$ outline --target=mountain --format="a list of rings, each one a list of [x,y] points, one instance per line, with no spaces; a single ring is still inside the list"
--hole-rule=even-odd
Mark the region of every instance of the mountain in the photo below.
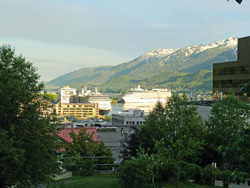
[[[212,72],[207,70],[201,70],[195,73],[182,73],[170,71],[165,71],[148,79],[140,80],[134,78],[129,76],[125,76],[123,75],[112,79],[106,83],[99,86],[99,89],[105,92],[127,90],[131,88],[137,87],[137,85],[139,85],[143,88],[151,89],[156,87],[163,88],[167,88],[172,90],[177,89],[194,89],[192,88],[199,89],[212,90]]]
[[[204,70],[212,71],[212,67],[213,63],[229,61],[235,61],[237,58],[237,43],[238,39],[235,37],[231,37],[231,38],[206,45],[201,45],[193,46],[177,49],[156,49],[148,52],[129,62],[120,64],[116,66],[105,66],[90,68],[83,68],[61,76],[51,81],[46,84],[47,87],[60,87],[71,83],[86,84],[109,86],[116,87],[122,83],[117,81],[124,80],[123,84],[141,82],[147,84],[144,82],[152,82],[162,76],[161,73],[168,71],[174,71],[170,74],[186,73],[190,76],[194,73]],[[185,84],[186,79],[179,79]]]

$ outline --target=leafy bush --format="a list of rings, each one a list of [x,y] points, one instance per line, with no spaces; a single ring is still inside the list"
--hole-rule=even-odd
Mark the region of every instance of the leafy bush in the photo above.
[[[94,175],[94,171],[96,167],[93,163],[92,160],[83,160],[82,162],[81,160],[80,167],[81,165],[80,169],[79,174],[81,176],[92,176]]]
[[[184,161],[181,162],[180,175],[180,179],[182,180],[193,179],[195,176],[196,175],[200,173],[201,171],[201,170],[200,166],[197,165],[193,163],[189,163]]]
[[[118,176],[119,182],[122,186],[124,188],[135,188],[142,187],[146,188],[147,187],[151,187],[150,182],[151,179],[150,172],[148,172],[147,165],[147,161],[142,159],[137,159],[133,158],[130,160],[125,161],[125,162],[124,166],[119,167],[119,174]]]
[[[215,183],[216,176],[219,174],[219,170],[218,169],[211,165],[208,165],[204,168],[203,168],[199,174],[197,174],[195,178],[197,182],[203,185],[208,185],[213,186]]]
[[[93,163],[92,159],[88,159],[76,158],[74,159],[68,158],[64,161],[63,166],[63,168],[68,169],[66,170],[72,171],[74,175],[86,176],[90,176],[94,175],[94,171],[96,167]]]
[[[228,170],[227,171],[223,171],[219,173],[219,177],[223,182],[223,187],[228,187],[228,186],[232,179],[232,172]]]

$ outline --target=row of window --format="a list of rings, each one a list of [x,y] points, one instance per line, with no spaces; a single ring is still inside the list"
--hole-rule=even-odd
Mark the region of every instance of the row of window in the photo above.
[[[133,121],[126,121],[126,125],[144,125],[146,123],[142,121],[137,121],[136,123]]]
[[[126,121],[126,125],[143,125],[146,123],[143,121]],[[112,123],[124,124],[124,121],[116,119],[111,120],[114,122]]]
[[[83,107],[88,108],[86,107],[91,107],[91,108],[95,106],[93,105],[67,105],[67,107],[72,107],[70,108],[75,107]]]
[[[237,67],[229,67],[217,68],[213,69],[213,74],[214,76],[225,75],[233,75],[246,74],[250,74],[250,66],[239,66]]]
[[[213,87],[216,88],[236,88],[240,87],[239,88],[244,86],[244,84],[249,80],[214,80],[213,83]]]
[[[94,109],[92,108],[63,108],[63,110],[67,110],[74,111],[78,110],[79,112],[79,110],[84,111],[88,110],[86,111],[91,111]]]

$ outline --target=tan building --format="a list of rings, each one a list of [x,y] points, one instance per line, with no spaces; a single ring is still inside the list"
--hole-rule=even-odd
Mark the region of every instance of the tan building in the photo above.
[[[56,110],[56,114],[60,116],[74,116],[80,118],[90,118],[95,116],[99,116],[99,111],[98,104],[96,103],[64,103],[58,102],[55,106]]]
[[[235,95],[244,100],[247,100],[247,97],[242,95],[240,92],[240,88],[242,88],[244,84],[250,80],[250,35],[249,37],[239,38],[238,41],[238,50],[237,54],[239,60],[230,62],[218,63],[213,64],[213,100],[217,100],[220,96],[217,94],[223,92],[223,95],[226,95],[231,92],[235,93]]]

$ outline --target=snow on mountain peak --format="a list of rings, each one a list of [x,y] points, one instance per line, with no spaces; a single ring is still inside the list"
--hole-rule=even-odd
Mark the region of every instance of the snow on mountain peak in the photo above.
[[[226,47],[234,48],[237,47],[238,42],[238,38],[236,37],[231,37],[225,40],[217,41],[213,43],[206,45],[202,45],[189,47],[185,48],[188,49],[190,52],[190,48],[194,50],[191,50],[191,53],[187,54],[189,55],[195,51],[196,51],[195,54],[197,54],[208,49],[219,47],[225,46]]]
[[[217,41],[213,43],[206,45],[201,45],[191,46],[179,49],[161,49],[159,48],[148,52],[142,55],[143,57],[150,58],[152,57],[157,58],[163,58],[167,56],[176,52],[177,53],[179,53],[184,52],[185,56],[188,56],[192,54],[197,54],[209,49],[219,47],[223,47],[236,48],[238,43],[238,38],[236,37],[230,37],[230,38],[223,40]]]
[[[148,52],[143,55],[143,56],[147,56],[150,57],[148,56],[160,57],[169,55],[175,52],[176,51],[178,50],[176,49],[161,49],[159,48]]]

